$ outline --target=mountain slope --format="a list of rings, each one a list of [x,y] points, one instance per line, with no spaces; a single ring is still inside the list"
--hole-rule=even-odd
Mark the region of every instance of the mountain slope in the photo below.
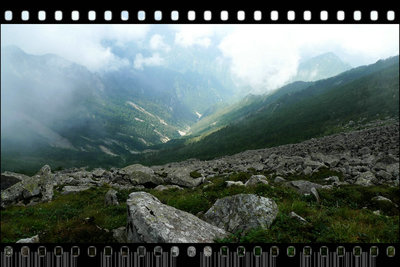
[[[124,163],[129,155],[145,152],[150,146],[163,143],[186,134],[190,126],[200,118],[197,114],[203,112],[207,105],[226,101],[231,95],[228,89],[219,83],[215,77],[191,73],[182,73],[162,67],[154,67],[141,70],[122,69],[114,72],[93,73],[84,67],[66,60],[56,55],[48,54],[40,56],[29,55],[17,47],[2,47],[1,113],[2,125],[2,170],[14,170],[35,169],[49,162],[53,167],[64,166],[118,166]]]
[[[315,81],[332,77],[350,69],[352,69],[350,65],[342,61],[338,56],[333,53],[329,52],[330,53],[325,53],[309,59],[299,64],[297,75],[291,81]]]
[[[320,136],[344,130],[349,121],[361,121],[365,123],[377,119],[383,119],[389,116],[398,118],[399,106],[399,56],[383,60],[374,64],[354,69],[331,78],[312,83],[307,88],[291,94],[286,94],[263,106],[255,112],[246,115],[244,120],[232,121],[223,128],[197,139],[196,142],[180,142],[175,147],[170,145],[165,150],[146,158],[149,163],[184,159],[194,157],[202,159],[208,159],[223,155],[235,153],[249,149],[255,149],[289,143],[294,143],[314,137]]]

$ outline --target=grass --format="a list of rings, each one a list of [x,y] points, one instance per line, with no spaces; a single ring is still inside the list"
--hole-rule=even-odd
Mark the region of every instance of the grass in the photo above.
[[[273,177],[269,176],[269,185],[262,184],[251,187],[238,186],[226,187],[225,181],[229,180],[245,182],[254,172],[249,173],[244,172],[231,174],[227,177],[217,177],[210,179],[211,184],[204,184],[195,188],[186,188],[182,190],[172,189],[161,191],[150,189],[142,189],[152,194],[163,203],[196,215],[206,212],[213,205],[217,199],[241,193],[253,194],[274,199],[279,207],[279,212],[274,222],[269,229],[254,229],[245,233],[238,232],[216,242],[279,242],[291,243],[302,242],[365,242],[376,243],[383,242],[392,243],[399,242],[399,211],[393,204],[370,200],[375,196],[383,196],[389,198],[399,206],[400,198],[397,188],[382,186],[365,187],[354,185],[348,185],[330,190],[320,188],[319,193],[321,200],[320,204],[316,203],[313,197],[300,195],[293,189],[272,181]],[[118,191],[119,206],[104,206],[104,195],[110,188],[105,186],[95,188],[75,194],[65,195],[56,192],[55,198],[52,202],[26,207],[10,207],[1,211],[1,242],[14,242],[20,239],[39,234],[41,242],[114,242],[111,232],[102,231],[98,227],[111,230],[126,225],[126,201],[131,191]],[[308,177],[296,177],[306,180],[318,181],[333,174],[323,171]],[[291,210],[306,219],[309,223],[303,224],[289,216]],[[94,218],[92,223],[84,222],[87,217]],[[378,209],[382,211],[382,215],[377,215],[372,212]],[[294,177],[284,177],[290,180]]]
[[[1,211],[1,242],[14,242],[19,239],[29,237],[38,234],[40,235],[40,241],[52,243],[59,242],[104,242],[112,240],[111,234],[107,234],[96,227],[96,225],[102,228],[113,229],[126,224],[126,208],[124,203],[117,206],[104,206],[104,196],[109,188],[105,187],[93,188],[77,194],[62,195],[58,194],[52,202],[38,204],[34,206],[24,207],[20,207],[14,206]],[[94,218],[93,223],[86,223],[84,219],[88,217]]]

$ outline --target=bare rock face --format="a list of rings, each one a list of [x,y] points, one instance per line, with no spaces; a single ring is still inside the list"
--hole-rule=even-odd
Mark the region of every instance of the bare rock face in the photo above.
[[[252,194],[240,194],[231,196],[220,199],[218,199],[212,207],[204,214],[203,218],[208,222],[220,228],[233,233],[239,230],[243,230],[244,231],[259,227],[268,228],[272,223],[276,217],[278,212],[278,205],[271,199],[262,197]]]
[[[152,243],[207,243],[214,242],[214,239],[225,237],[228,233],[224,230],[214,226],[202,220],[191,214],[163,204],[155,197],[145,192],[134,192],[129,195],[127,202],[128,215],[127,234],[127,241],[135,243],[139,242]]]

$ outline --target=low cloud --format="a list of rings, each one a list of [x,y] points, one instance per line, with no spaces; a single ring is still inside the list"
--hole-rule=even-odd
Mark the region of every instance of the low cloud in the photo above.
[[[37,55],[51,53],[59,55],[69,60],[82,65],[93,71],[112,70],[125,66],[130,62],[127,59],[119,57],[113,53],[110,46],[104,44],[104,41],[111,41],[118,46],[123,46],[129,42],[142,40],[145,38],[150,26],[148,25],[44,25],[35,25],[1,25],[1,35],[2,45],[15,45],[21,48],[27,53]]]
[[[151,37],[150,42],[150,48],[153,50],[162,50],[167,52],[170,51],[171,47],[165,43],[163,37],[159,34],[155,34]]]
[[[133,68],[142,69],[147,66],[158,66],[169,63],[164,59],[180,49],[193,49],[193,56],[200,49],[207,48],[230,65],[229,69],[233,77],[241,83],[253,88],[253,93],[270,91],[283,85],[295,75],[300,61],[327,52],[333,52],[354,67],[375,62],[379,59],[399,54],[399,25],[254,25],[189,25],[43,25],[1,25],[1,45],[16,45],[28,53],[36,55],[51,53],[59,55],[69,60],[87,67],[90,71],[102,71],[113,70],[133,64]],[[142,51],[128,51],[133,43],[133,47],[138,47]],[[117,49],[128,52],[116,54]],[[155,34],[148,37],[150,31]]]
[[[149,57],[144,57],[141,53],[137,53],[134,62],[134,68],[140,70],[144,69],[144,67],[149,66],[160,66],[164,64],[164,59],[157,53],[156,53]]]
[[[373,63],[379,59],[399,54],[398,46],[399,30],[399,25],[237,25],[232,32],[226,35],[218,46],[224,57],[231,62],[230,68],[232,73],[239,81],[252,87],[254,93],[262,93],[270,91],[283,85],[296,75],[298,66],[301,59],[314,56],[328,52],[333,52],[337,54],[345,61],[354,66]]]
[[[210,25],[180,25],[175,28],[176,32],[175,37],[175,43],[179,45],[184,47],[188,47],[196,45],[198,46],[208,48],[212,43],[212,36],[214,35],[215,29]]]

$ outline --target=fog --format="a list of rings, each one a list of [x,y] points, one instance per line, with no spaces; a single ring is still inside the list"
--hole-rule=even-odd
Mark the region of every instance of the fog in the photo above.
[[[1,127],[2,139],[10,139],[28,141],[39,137],[56,146],[58,142],[63,146],[70,146],[55,132],[69,125],[72,116],[79,111],[83,112],[80,100],[83,95],[91,95],[94,91],[102,88],[100,82],[86,68],[54,55],[32,56],[26,54],[15,46],[2,47],[1,74]]]

